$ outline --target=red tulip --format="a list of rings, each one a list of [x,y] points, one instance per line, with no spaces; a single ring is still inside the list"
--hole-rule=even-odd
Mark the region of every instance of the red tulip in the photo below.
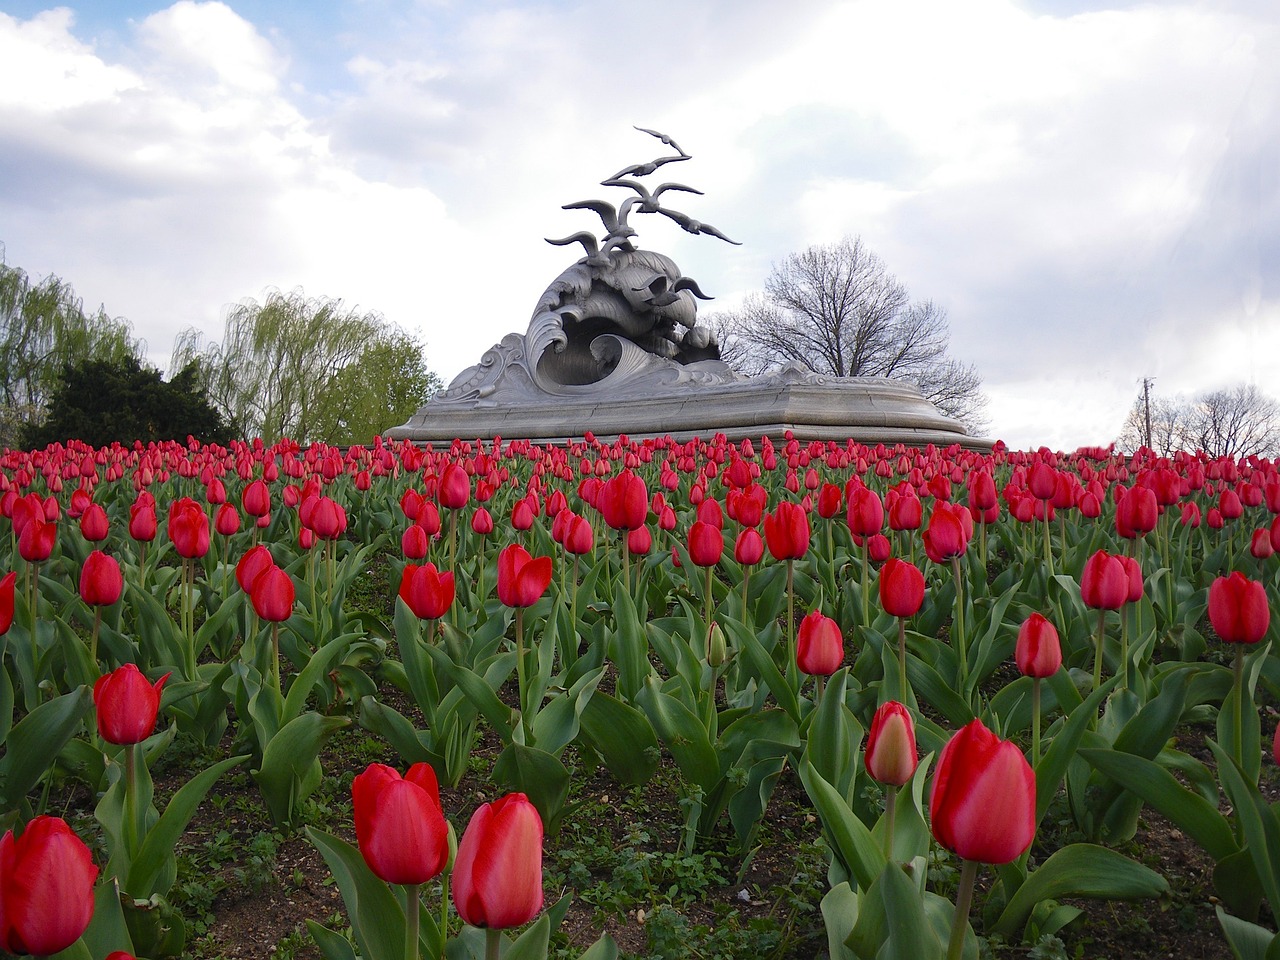
[[[1262,583],[1248,579],[1238,571],[1234,571],[1227,577],[1218,577],[1211,583],[1208,601],[1208,615],[1214,630],[1223,642],[1253,644],[1261,640],[1266,633],[1269,625],[1270,614],[1267,596]]]
[[[156,537],[158,523],[154,501],[150,500],[144,501],[141,494],[130,508],[129,536],[137,542],[150,542]]]
[[[927,526],[922,536],[927,556],[935,563],[944,563],[965,553],[972,533],[972,517],[961,505],[938,501],[935,505]]]
[[[468,504],[470,497],[470,479],[464,468],[456,462],[451,462],[445,466],[440,478],[437,495],[440,505],[449,509],[460,509]]]
[[[99,678],[94,684],[93,697],[97,712],[97,726],[104,741],[120,745],[139,743],[149,737],[154,729],[160,702],[161,691],[170,674],[166,674],[152,685],[134,664],[126,663],[114,671]]]
[[[875,563],[882,563],[890,558],[891,552],[891,546],[887,537],[882,534],[875,534],[867,539],[866,543],[868,558]]]
[[[992,474],[986,470],[977,470],[970,475],[968,487],[969,507],[985,511],[998,506],[997,494]]]
[[[1062,659],[1059,636],[1053,624],[1038,612],[1033,612],[1019,629],[1015,649],[1015,660],[1018,668],[1024,675],[1039,678],[1046,678],[1055,674],[1062,664]]]
[[[810,536],[809,519],[799,504],[785,500],[778,504],[774,511],[764,517],[765,540],[771,555],[777,560],[792,560],[802,558],[808,549]]]
[[[410,563],[404,567],[398,594],[418,618],[432,620],[442,618],[455,600],[455,578],[451,571],[439,572],[431,562],[421,566]]]
[[[264,480],[257,479],[246,485],[242,493],[241,500],[243,508],[248,515],[256,517],[269,515],[271,507],[271,499],[269,487]]]
[[[841,510],[843,498],[842,490],[838,485],[831,483],[824,483],[819,492],[817,503],[817,510],[820,516],[827,520],[833,517]]]
[[[735,560],[740,564],[750,566],[758,563],[762,560],[765,547],[763,539],[754,528],[748,527],[740,532],[735,542],[734,552]]]
[[[110,606],[119,600],[123,587],[123,578],[118,562],[112,557],[96,549],[89,554],[82,568],[79,585],[80,596],[86,604],[94,606]]]
[[[459,916],[471,926],[500,929],[517,926],[532,919],[543,906],[542,871],[543,824],[537,810],[524,794],[514,793],[476,809],[459,844],[452,877],[452,896]]]
[[[652,536],[647,526],[642,526],[628,532],[627,541],[627,548],[630,555],[637,556],[647,556],[652,547]]]
[[[1194,501],[1187,501],[1182,504],[1180,512],[1180,522],[1182,526],[1189,526],[1196,529],[1201,524],[1201,511],[1199,505]]]
[[[282,568],[273,563],[260,572],[251,585],[249,592],[251,602],[256,613],[262,620],[277,623],[285,621],[291,616],[295,599],[295,589],[291,576]]]
[[[1144,579],[1141,565],[1136,558],[1125,555],[1120,555],[1120,559],[1126,570],[1127,584],[1128,591],[1126,597],[1127,602],[1134,603],[1141,599],[1144,593]]]
[[[448,829],[441,807],[437,777],[429,764],[419,762],[411,766],[403,778],[394,768],[374,762],[352,781],[353,813],[358,849],[373,874],[388,883],[422,884],[439,875],[447,863],[449,852]]]
[[[1116,524],[1118,533],[1128,539],[1133,539],[1154,530],[1159,517],[1159,507],[1155,492],[1148,487],[1134,486],[1116,503]]]
[[[723,530],[723,512],[718,501],[713,498],[706,498],[696,507],[696,520],[707,524],[718,530]]]
[[[923,505],[915,493],[901,495],[891,500],[888,510],[888,521],[891,530],[897,531],[918,529],[922,523]]]
[[[1119,556],[1109,554],[1104,550],[1099,550],[1087,560],[1081,576],[1081,596],[1084,603],[1091,608],[1107,610],[1118,610],[1127,602],[1129,590],[1129,577],[1127,569]]]
[[[1231,520],[1238,519],[1243,513],[1243,505],[1239,496],[1235,490],[1228,488],[1221,491],[1218,504],[1219,510],[1224,520]]]
[[[430,539],[422,525],[415,523],[410,524],[402,535],[401,542],[402,552],[407,559],[414,560],[421,560],[427,555]]]
[[[731,518],[745,527],[757,527],[763,518],[768,496],[767,491],[762,485],[752,483],[740,489],[736,488],[730,490],[726,497],[726,510]]]
[[[171,502],[168,519],[168,535],[180,557],[191,559],[203,557],[208,551],[210,543],[209,526],[208,519],[200,505],[189,497],[184,497]]]
[[[511,515],[511,523],[514,530],[525,531],[531,529],[535,519],[535,512],[527,498],[522,498],[514,504]]]
[[[918,765],[918,761],[913,721],[905,706],[898,701],[887,701],[878,708],[873,717],[864,754],[864,765],[868,774],[878,782],[895,786],[903,786],[912,778]]]
[[[109,523],[105,509],[100,503],[90,503],[81,514],[79,522],[82,536],[87,540],[93,542],[100,542],[106,539],[109,533]]]
[[[347,512],[338,502],[326,496],[313,499],[311,508],[303,519],[300,513],[300,518],[320,539],[335,540],[346,531],[348,524]]]
[[[214,528],[219,535],[226,537],[230,537],[239,531],[241,523],[240,516],[234,505],[223,502],[215,513]]]
[[[884,610],[892,616],[904,618],[913,616],[919,610],[924,598],[924,578],[922,572],[912,564],[898,558],[889,558],[879,572],[878,578],[880,602]]]
[[[563,540],[564,549],[569,553],[580,555],[592,552],[594,545],[594,532],[589,520],[566,509],[557,514],[557,520],[561,516],[567,516]]]
[[[796,653],[797,665],[802,672],[812,676],[830,676],[838,670],[844,658],[843,638],[838,624],[815,609],[801,621],[798,631]]]
[[[956,733],[942,750],[933,783],[930,805],[931,830],[939,843],[965,860],[996,864],[1012,863],[1029,848],[1035,834],[1036,778],[1021,751],[1011,742],[1001,740],[976,719]]]
[[[498,593],[500,601],[505,605],[515,607],[526,607],[534,605],[545,591],[550,582],[552,574],[552,560],[547,556],[532,558],[522,545],[513,543],[502,550],[498,558]]]
[[[264,545],[258,544],[247,551],[237,563],[235,573],[237,581],[243,591],[249,592],[255,579],[268,567],[274,565],[274,561],[268,548]]]
[[[41,815],[30,821],[19,838],[9,831],[0,839],[0,949],[15,954],[53,955],[77,942],[88,926],[94,910],[93,887],[98,871],[86,846],[60,818]]]
[[[600,495],[599,507],[607,525],[614,530],[632,530],[644,525],[648,510],[648,495],[645,481],[628,469],[604,482]]]
[[[14,616],[16,572],[10,571],[0,581],[0,635],[6,633],[12,624]]]
[[[884,511],[882,501],[876,492],[866,487],[858,487],[849,492],[846,522],[850,532],[856,536],[868,537],[880,533],[884,523]]]
[[[1255,530],[1251,536],[1250,554],[1258,559],[1265,560],[1272,556],[1275,551],[1270,532],[1266,526]]]
[[[478,507],[472,516],[471,523],[471,527],[474,532],[482,536],[486,536],[492,533],[494,528],[493,518],[487,509],[483,507]]]
[[[698,566],[705,567],[715,566],[723,555],[724,541],[722,532],[711,524],[698,520],[690,528],[688,538],[688,556],[691,562]]]
[[[57,538],[57,527],[56,523],[46,521],[38,517],[32,517],[23,527],[18,539],[18,553],[28,563],[41,563],[48,559],[51,554]]]

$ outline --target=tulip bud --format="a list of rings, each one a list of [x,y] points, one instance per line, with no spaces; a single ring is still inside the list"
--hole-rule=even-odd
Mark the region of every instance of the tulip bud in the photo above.
[[[1049,677],[1056,673],[1062,662],[1059,636],[1054,625],[1038,612],[1033,612],[1021,626],[1018,633],[1015,650],[1015,659],[1019,670],[1026,676],[1041,678]]]
[[[448,829],[440,804],[438,783],[433,769],[426,762],[412,765],[403,778],[394,768],[374,762],[352,782],[353,815],[359,851],[374,875],[389,883],[423,884],[441,873],[450,857]]]
[[[802,672],[812,676],[830,676],[838,670],[844,658],[843,638],[838,624],[815,609],[801,621],[798,632],[796,653],[797,665]]]
[[[455,577],[451,571],[439,572],[431,562],[421,566],[409,563],[404,568],[399,589],[399,596],[419,619],[435,620],[443,617],[455,600]]]
[[[152,685],[134,664],[126,663],[114,671],[99,678],[94,684],[93,697],[97,713],[97,726],[104,741],[120,745],[127,745],[141,742],[150,736],[155,726],[162,688],[171,674],[167,673]]]
[[[714,668],[722,665],[728,659],[727,642],[723,631],[717,621],[713,622],[708,637],[707,661],[708,665]]]
[[[1230,643],[1258,643],[1268,630],[1270,614],[1268,600],[1262,583],[1245,578],[1239,571],[1233,571],[1229,577],[1218,577],[1211,583],[1208,601],[1208,613],[1211,624],[1221,640]]]
[[[0,951],[21,955],[29,954],[47,956],[61,952],[76,942],[87,929],[94,910],[94,882],[99,872],[87,847],[59,817],[40,815],[31,820],[18,838],[11,829],[0,840]]]
[[[897,558],[890,558],[885,562],[878,575],[878,586],[880,599],[883,609],[892,616],[904,618],[913,616],[920,608],[923,602],[924,592],[924,577],[920,570],[910,563]]]
[[[918,763],[913,721],[905,706],[898,701],[887,701],[879,707],[873,717],[864,754],[864,765],[868,774],[878,782],[895,786],[901,786],[907,783],[915,773]]]
[[[543,906],[542,871],[543,824],[537,810],[523,793],[513,793],[491,803],[480,806],[473,815],[459,844],[452,876],[452,894],[456,910],[464,922],[477,927],[503,929],[520,925],[532,919]]]
[[[519,607],[529,607],[536,603],[548,587],[552,574],[552,559],[545,556],[534,558],[521,545],[513,543],[502,550],[498,557],[498,593],[500,601],[506,606]]]

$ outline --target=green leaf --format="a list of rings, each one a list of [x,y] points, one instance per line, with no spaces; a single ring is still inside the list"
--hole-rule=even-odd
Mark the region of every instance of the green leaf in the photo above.
[[[1277,873],[1277,866],[1280,862],[1280,826],[1270,808],[1262,799],[1256,786],[1246,780],[1239,767],[1221,746],[1209,739],[1207,743],[1215,756],[1223,789],[1236,811],[1237,827],[1243,834],[1245,849],[1249,851],[1263,891],[1274,912],[1280,902],[1280,877]]]
[[[50,767],[54,759],[79,728],[80,722],[93,705],[90,687],[82,686],[75,690],[39,705],[13,727],[5,744],[7,753],[0,760],[0,810],[11,810],[32,789]]]
[[[643,712],[598,689],[586,704],[581,716],[582,733],[599,752],[611,774],[625,785],[639,785],[647,782],[656,771],[659,760],[657,735]]]
[[[174,794],[157,824],[148,831],[138,855],[130,867],[126,892],[136,899],[147,899],[154,894],[164,894],[168,891],[155,889],[156,881],[162,874],[166,862],[173,858],[176,844],[206,793],[224,772],[248,759],[246,755],[224,759],[203,770],[193,777]]]
[[[533,742],[542,749],[557,755],[578,736],[582,711],[588,706],[604,673],[604,667],[599,667],[582,676],[566,693],[554,697],[535,717],[532,724]]]
[[[1080,843],[1059,849],[1035,871],[1010,899],[994,928],[995,932],[1011,938],[1020,934],[1037,903],[1049,899],[1078,898],[1128,900],[1157,897],[1169,891],[1167,881],[1152,870],[1104,847]]]
[[[510,945],[504,953],[506,960],[546,960],[550,930],[550,917],[544,913]]]
[[[448,675],[493,727],[505,744],[513,741],[513,731],[511,723],[512,710],[500,700],[487,681],[488,670],[484,678],[465,666],[455,664],[443,648],[436,646],[428,646],[424,648],[437,666]],[[508,675],[515,667],[516,653],[510,652],[495,658],[494,665],[502,664],[502,676]]]
[[[856,880],[859,888],[867,891],[883,871],[887,860],[881,848],[875,841],[870,832],[832,785],[822,778],[810,763],[802,761],[799,772],[804,786],[820,817],[834,852]]]
[[[656,732],[667,746],[680,769],[688,779],[710,791],[720,777],[720,764],[702,722],[679,700],[661,691],[657,678],[650,676],[636,698]]]
[[[887,916],[891,918],[888,938],[877,956],[877,960],[927,960],[943,957],[943,947],[929,923],[925,914],[920,890],[911,882],[898,864],[889,862],[877,882]]]
[[[800,708],[796,690],[789,684],[771,656],[752,631],[736,621],[726,620],[721,624],[734,644],[740,651],[754,673],[761,678],[772,694],[780,707],[796,722],[800,723]]]
[[[851,934],[859,918],[859,896],[846,881],[831,888],[823,898],[820,905],[828,940],[828,952],[831,960],[861,960],[858,956],[845,942]]]
[[[1072,760],[1076,755],[1078,745],[1090,723],[1096,716],[1099,705],[1119,679],[1113,676],[1092,693],[1087,700],[1079,703],[1068,715],[1063,725],[1050,742],[1035,771],[1037,795],[1036,822],[1040,823],[1054,798]],[[1064,678],[1064,671],[1059,670],[1055,676]],[[1071,686],[1069,682],[1064,682],[1067,687]]]
[[[311,919],[306,919],[305,922],[312,937],[326,960],[358,960],[354,947],[346,938]]]
[[[507,745],[494,763],[493,774],[495,780],[525,794],[538,810],[547,834],[551,835],[558,831],[570,785],[570,774],[558,758],[543,750],[517,743]]]
[[[1280,942],[1280,938],[1265,928],[1233,916],[1225,912],[1219,905],[1215,909],[1221,928],[1236,960],[1270,960],[1272,953],[1271,946]]]
[[[313,653],[307,665],[293,681],[285,698],[281,716],[286,721],[295,718],[301,713],[312,690],[328,672],[330,663],[349,647],[354,635],[345,634],[328,642]]]
[[[325,717],[311,711],[289,721],[264,748],[261,769],[253,773],[262,793],[274,823],[282,826],[291,823],[306,798],[318,785],[320,775],[317,756],[325,740],[334,732],[351,723],[349,719],[342,717]]]
[[[1235,852],[1238,847],[1229,823],[1205,798],[1185,788],[1165,769],[1153,761],[1114,750],[1085,748],[1078,753],[1095,768],[1138,796],[1183,830],[1217,862]]]
[[[403,909],[387,884],[375,876],[368,868],[357,848],[340,839],[308,826],[303,831],[324,858],[342,895],[353,929],[362,960],[404,960],[405,918]]]
[[[114,877],[100,880],[94,891],[94,908],[91,921],[82,938],[91,955],[95,958],[102,958],[119,949],[133,954],[135,950],[123,914],[118,884]]]
[[[617,945],[610,935],[605,933],[579,956],[578,960],[617,960],[619,953]]]

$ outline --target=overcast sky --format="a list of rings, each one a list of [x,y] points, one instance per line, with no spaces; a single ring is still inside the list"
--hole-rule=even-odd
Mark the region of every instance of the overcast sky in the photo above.
[[[378,311],[425,342],[429,365],[448,381],[509,331],[523,332],[542,289],[582,252],[543,241],[600,225],[589,212],[560,210],[569,201],[626,196],[597,184],[618,169],[660,155],[634,124],[668,132],[693,157],[672,177],[706,191],[679,207],[743,244],[687,235],[663,217],[638,219],[643,246],[669,254],[724,308],[761,287],[773,263],[806,246],[859,234],[918,299],[931,298],[948,312],[954,355],[978,367],[990,399],[991,435],[1016,447],[1102,445],[1114,439],[1145,375],[1168,397],[1249,381],[1280,396],[1280,6],[1272,0],[1130,3],[981,0],[652,0],[644,3],[453,0],[256,0],[47,4],[0,0],[0,237],[7,265],[70,281],[87,305],[128,319],[159,367],[167,364],[176,333],[192,326],[219,340],[226,305],[279,287]]]

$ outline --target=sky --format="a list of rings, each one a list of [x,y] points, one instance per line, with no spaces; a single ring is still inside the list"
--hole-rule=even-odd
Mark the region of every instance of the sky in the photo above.
[[[582,250],[551,246],[543,239],[601,227],[593,213],[560,209],[570,201],[627,196],[599,181],[662,148],[634,125],[669,133],[691,157],[673,178],[705,191],[677,207],[742,243],[686,234],[663,217],[637,218],[642,245],[669,255],[715,299],[702,310],[731,309],[763,285],[773,265],[803,248],[859,235],[917,299],[930,299],[947,311],[953,355],[977,368],[990,401],[988,436],[1018,448],[1070,449],[1114,441],[1145,377],[1168,399],[1247,382],[1280,396],[1280,18],[1275,0],[1134,3],[1079,0],[652,0],[643,5],[563,0],[76,1],[66,5],[0,0],[0,240],[6,265],[70,282],[87,306],[128,320],[156,366],[165,367],[181,330],[220,340],[227,306],[279,288],[375,311],[423,341],[428,365],[448,382],[508,332],[523,332],[540,293]]]

